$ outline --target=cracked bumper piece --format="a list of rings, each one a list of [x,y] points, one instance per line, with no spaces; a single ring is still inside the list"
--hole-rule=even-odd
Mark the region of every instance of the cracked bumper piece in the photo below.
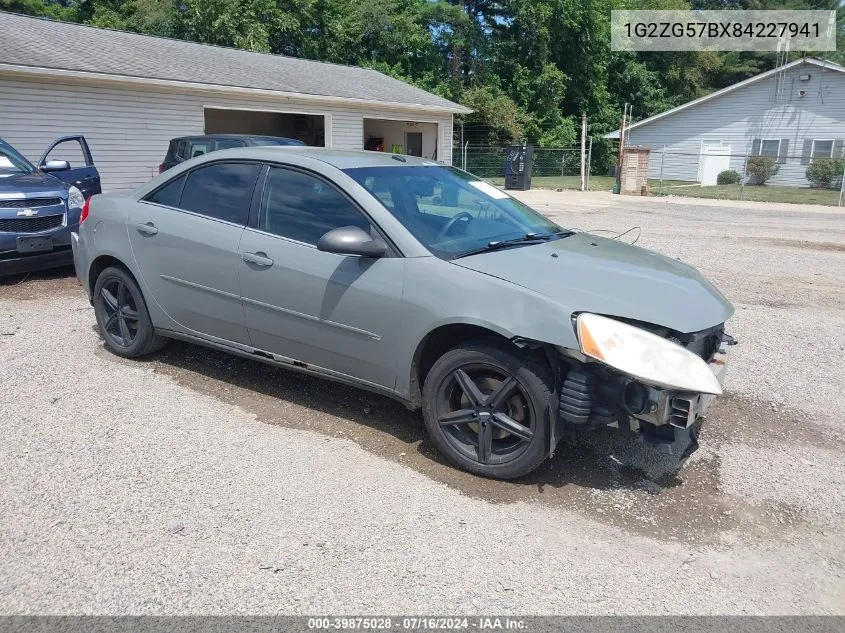
[[[559,421],[566,425],[595,427],[608,426],[635,433],[646,443],[661,447],[683,459],[698,449],[697,439],[702,420],[717,396],[707,394],[686,392],[649,386],[625,376],[597,375],[588,371],[573,370],[568,373],[561,390],[559,406]],[[707,363],[720,385],[724,385],[728,356],[721,350]]]

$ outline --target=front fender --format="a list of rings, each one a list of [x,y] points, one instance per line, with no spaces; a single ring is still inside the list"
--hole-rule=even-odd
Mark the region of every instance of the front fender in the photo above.
[[[533,291],[504,280],[458,266],[434,257],[410,258],[406,261],[400,344],[398,352],[396,389],[399,395],[408,398],[412,390],[411,380],[414,357],[420,344],[431,332],[445,325],[463,324],[480,327],[509,339],[519,337],[577,350],[578,346],[570,315],[558,304],[548,298]]]

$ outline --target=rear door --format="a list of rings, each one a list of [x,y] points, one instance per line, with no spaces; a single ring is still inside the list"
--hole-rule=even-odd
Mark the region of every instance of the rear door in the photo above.
[[[139,202],[128,227],[134,257],[144,282],[153,299],[174,322],[173,327],[179,331],[225,341],[249,344],[239,292],[240,261],[238,247],[248,217],[249,207],[260,165],[241,161],[225,161],[204,164],[171,180]]]
[[[102,192],[100,175],[94,164],[90,150],[86,140],[83,135],[71,135],[58,138],[50,145],[38,161],[37,168],[42,171],[48,171],[52,175],[66,183],[77,187],[86,198]],[[70,169],[64,170],[47,170],[47,164],[48,160],[58,160],[67,161],[70,165]]]

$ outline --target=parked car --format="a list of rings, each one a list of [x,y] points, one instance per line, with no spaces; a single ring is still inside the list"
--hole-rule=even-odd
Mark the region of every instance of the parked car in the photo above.
[[[47,149],[39,160],[37,166],[33,165],[9,144],[0,139],[0,276],[36,270],[70,265],[72,261],[70,234],[77,229],[78,221],[85,198],[101,192],[100,176],[93,162],[84,136],[73,135],[57,138]],[[65,160],[46,160],[55,148],[66,143],[77,143],[84,163],[73,166]]]
[[[214,151],[242,147],[267,146],[302,146],[306,144],[298,139],[282,137],[254,135],[232,134],[211,134],[207,135],[182,137],[171,140],[164,161],[159,167],[159,174],[185,161]]]
[[[73,237],[76,271],[92,302],[101,335],[113,354],[137,358],[159,349],[173,337],[275,365],[317,375],[385,394],[421,411],[433,442],[454,465],[484,476],[510,479],[530,472],[552,453],[565,428],[620,427],[656,444],[665,443],[683,458],[695,445],[702,414],[722,388],[726,357],[723,346],[732,341],[723,328],[734,307],[691,266],[638,247],[563,228],[499,189],[465,172],[422,159],[376,153],[316,149],[243,148],[202,156],[161,175],[129,195],[95,196],[85,204],[79,234]]]

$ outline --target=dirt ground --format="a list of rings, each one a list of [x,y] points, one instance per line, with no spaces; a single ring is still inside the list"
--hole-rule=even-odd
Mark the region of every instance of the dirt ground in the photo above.
[[[505,483],[472,477],[443,463],[425,437],[420,417],[389,399],[178,342],[147,361],[125,361],[106,352],[95,333],[93,313],[69,270],[0,281],[0,419],[4,427],[0,464],[0,537],[5,555],[0,570],[0,613],[413,613],[488,612],[531,614],[617,613],[764,614],[845,613],[845,239],[845,212],[818,208],[676,199],[643,199],[570,192],[530,191],[518,195],[563,225],[620,237],[698,266],[737,306],[728,329],[741,343],[731,350],[727,394],[718,400],[705,425],[699,450],[680,471],[671,458],[607,430],[565,439],[552,460],[523,480]]]

